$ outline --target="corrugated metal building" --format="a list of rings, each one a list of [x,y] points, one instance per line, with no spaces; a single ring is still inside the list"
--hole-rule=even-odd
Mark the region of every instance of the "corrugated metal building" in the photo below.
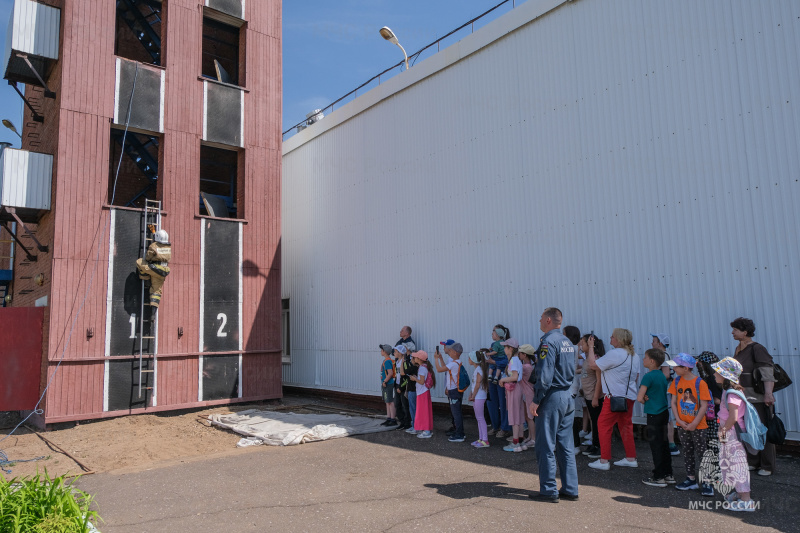
[[[791,375],[800,378],[800,210],[798,145],[800,134],[800,3],[791,0],[638,2],[530,0],[457,43],[376,87],[283,143],[283,300],[290,313],[290,362],[282,367],[286,385],[378,395],[378,343],[396,341],[401,325],[411,325],[419,345],[430,351],[439,340],[455,337],[469,350],[488,345],[492,325],[503,322],[521,342],[538,342],[538,319],[545,306],[560,306],[567,322],[608,338],[615,326],[632,330],[638,354],[650,346],[650,332],[669,331],[674,352],[733,354],[735,346],[728,323],[739,315],[753,318],[757,326],[756,337]],[[793,439],[800,438],[800,386],[777,393],[778,405]]]
[[[15,0],[2,74],[10,81],[25,85],[26,111],[22,149],[52,156],[51,209],[22,220],[47,250],[29,246],[34,262],[17,246],[10,308],[46,305],[43,330],[20,333],[42,336],[40,391],[48,386],[41,423],[46,423],[280,397],[280,247],[281,0],[127,0],[98,2],[94,0]],[[161,201],[160,223],[172,240],[172,259],[157,320],[149,325],[150,306],[142,307],[134,260],[140,256],[144,199]],[[137,338],[147,338],[140,374]],[[33,244],[30,235],[16,228],[22,244]],[[4,374],[3,386],[13,386],[14,372]],[[4,184],[20,178],[4,172]]]

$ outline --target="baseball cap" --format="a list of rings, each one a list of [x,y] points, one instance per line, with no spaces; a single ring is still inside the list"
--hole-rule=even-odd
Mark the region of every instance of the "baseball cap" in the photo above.
[[[694,357],[688,354],[684,353],[680,353],[674,357],[670,360],[666,361],[668,365],[674,367],[681,366],[689,368],[694,368],[696,364],[696,361]]]
[[[382,350],[387,354],[390,355],[393,353],[393,349],[391,345],[385,344],[380,344],[379,347]]]
[[[460,354],[463,353],[463,346],[459,343],[456,342],[450,345],[451,350],[452,350]]]
[[[528,355],[534,355],[536,350],[532,345],[528,344],[524,344],[519,347],[519,351],[524,353]]]
[[[455,344],[455,341],[451,339],[447,339],[446,341],[441,341],[439,344],[444,346],[447,347],[452,345]]]
[[[660,343],[666,347],[670,344],[670,338],[668,334],[664,333],[651,333],[650,335],[658,339]]]
[[[404,355],[407,353],[407,349],[405,345],[401,344],[394,347],[394,350],[399,352],[399,353]]]
[[[516,339],[512,337],[500,343],[503,346],[510,346],[514,348],[519,348],[520,345]]]
[[[422,350],[418,351],[411,354],[411,356],[419,359],[423,361],[427,361],[428,359],[428,355],[426,351]]]

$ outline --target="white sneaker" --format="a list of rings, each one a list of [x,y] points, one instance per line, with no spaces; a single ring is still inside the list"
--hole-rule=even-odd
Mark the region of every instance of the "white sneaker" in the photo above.
[[[575,447],[574,450],[574,455],[577,456],[581,454],[581,448],[579,447]]]
[[[579,436],[580,438],[584,438],[588,435],[591,435],[591,432],[587,432],[583,430],[579,431]]]
[[[753,500],[745,501],[739,500],[734,502],[730,503],[729,510],[733,511],[748,512],[755,512],[755,503]]]
[[[772,475],[772,471],[764,470],[766,469],[759,469],[757,473],[760,476],[770,476]]]
[[[610,470],[610,463],[608,462],[603,463],[599,459],[595,461],[588,464],[589,467],[598,470],[606,471]]]
[[[638,467],[638,461],[636,460],[631,461],[626,458],[621,459],[621,460],[614,462],[615,467],[616,466],[627,467]]]
[[[421,439],[431,438],[432,436],[432,432],[427,430],[421,432],[416,435],[417,438],[423,438]]]
[[[410,428],[404,431],[407,433],[413,435],[415,435],[419,433],[418,431],[412,428]]]
[[[581,445],[586,446],[591,446],[593,443],[591,437],[587,439],[584,439],[581,443]]]

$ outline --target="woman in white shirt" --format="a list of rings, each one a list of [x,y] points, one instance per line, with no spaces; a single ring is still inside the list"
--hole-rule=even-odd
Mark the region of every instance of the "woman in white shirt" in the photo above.
[[[632,345],[632,334],[628,329],[616,328],[612,333],[610,343],[614,348],[598,359],[594,354],[594,338],[587,343],[589,348],[586,364],[592,369],[601,371],[600,381],[605,399],[598,423],[601,454],[601,458],[589,464],[591,468],[602,470],[610,470],[612,432],[614,424],[618,426],[625,450],[626,458],[613,463],[617,466],[637,467],[636,450],[633,435],[632,415],[634,403],[637,397],[637,384],[641,369],[641,362]],[[624,411],[612,411],[612,406],[615,402],[625,407]],[[611,397],[623,399],[611,401]]]

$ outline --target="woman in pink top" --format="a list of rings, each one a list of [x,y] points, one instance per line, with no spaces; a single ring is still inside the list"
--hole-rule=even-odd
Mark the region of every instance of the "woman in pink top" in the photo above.
[[[722,484],[736,490],[725,497],[730,506],[725,508],[734,511],[754,511],[755,507],[750,495],[750,481],[747,455],[744,447],[737,436],[734,424],[738,424],[741,429],[745,428],[744,416],[747,408],[739,378],[742,372],[742,365],[733,358],[727,357],[711,366],[715,372],[714,376],[717,383],[721,384],[723,392],[719,413],[719,434],[720,450],[719,455]]]
[[[522,380],[517,384],[521,387],[525,406],[525,416],[528,427],[528,438],[524,440],[522,444],[530,448],[534,447],[534,440],[535,430],[534,421],[529,415],[534,393],[533,386],[529,381],[534,369],[532,359],[536,349],[531,344],[525,344],[519,347],[519,356],[522,363]]]

